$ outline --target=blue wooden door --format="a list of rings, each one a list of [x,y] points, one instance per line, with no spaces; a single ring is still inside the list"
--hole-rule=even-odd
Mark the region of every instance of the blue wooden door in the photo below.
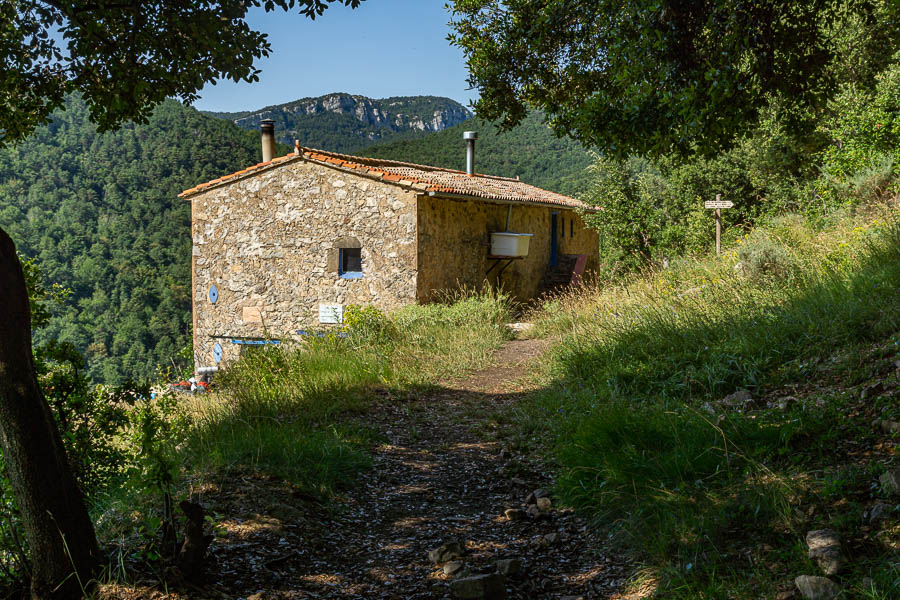
[[[551,248],[550,263],[551,267],[556,267],[558,263],[558,214],[554,211],[551,215]]]

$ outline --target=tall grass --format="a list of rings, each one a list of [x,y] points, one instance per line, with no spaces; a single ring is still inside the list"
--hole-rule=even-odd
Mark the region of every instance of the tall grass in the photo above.
[[[810,367],[820,358],[841,354],[849,359],[835,366],[852,385],[859,369],[854,350],[897,333],[900,324],[900,227],[892,219],[869,214],[845,218],[821,229],[797,219],[780,220],[742,240],[742,247],[719,259],[684,260],[669,270],[648,273],[628,283],[594,286],[550,300],[534,314],[540,333],[565,336],[546,366],[550,386],[520,413],[520,424],[527,435],[550,430],[560,471],[557,492],[566,500],[590,512],[628,540],[637,552],[686,586],[685,598],[701,595],[691,582],[720,580],[718,557],[727,554],[729,536],[764,525],[770,530],[791,528],[791,465],[828,448],[828,431],[843,415],[826,407],[752,414],[714,409],[715,401],[741,388],[757,395],[784,383],[801,382],[818,373]]]
[[[326,495],[351,482],[354,474],[369,464],[366,445],[372,442],[372,432],[357,424],[352,415],[366,411],[379,391],[389,390],[391,397],[401,398],[483,364],[486,357],[509,336],[503,324],[508,318],[511,303],[500,293],[460,294],[449,303],[407,307],[387,315],[373,308],[358,308],[348,311],[345,329],[328,331],[324,337],[310,337],[297,344],[251,349],[218,377],[218,392],[196,404],[194,411],[195,426],[190,439],[192,462],[205,468],[250,467],[291,479],[313,493]]]

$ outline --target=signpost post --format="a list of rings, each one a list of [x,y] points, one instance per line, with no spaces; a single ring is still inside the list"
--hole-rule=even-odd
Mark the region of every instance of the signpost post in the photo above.
[[[716,251],[717,255],[721,255],[721,208],[733,208],[733,202],[721,199],[721,194],[717,194],[715,201],[705,201],[705,209],[715,209],[716,233]]]

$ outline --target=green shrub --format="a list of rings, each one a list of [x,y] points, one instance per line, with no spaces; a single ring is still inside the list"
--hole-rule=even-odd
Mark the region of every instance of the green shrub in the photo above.
[[[763,278],[768,277],[778,279],[785,279],[789,277],[795,272],[797,267],[796,262],[789,251],[782,245],[774,241],[762,231],[754,231],[746,238],[740,246],[737,254],[742,272],[753,278]]]
[[[345,311],[344,316],[344,325],[346,332],[354,337],[358,337],[369,343],[387,343],[396,338],[398,333],[394,324],[383,311],[373,306],[367,306],[349,305]]]
[[[893,190],[894,167],[900,154],[900,120],[896,113],[897,103],[900,99],[900,66],[897,62],[898,54],[884,71],[876,75],[874,89],[846,83],[830,103],[827,116],[818,123],[819,134],[829,141],[819,155],[822,165],[821,188],[843,203],[853,203],[885,199]]]
[[[875,159],[871,165],[854,174],[850,179],[850,185],[853,195],[862,202],[869,202],[886,199],[891,195],[894,172],[895,157],[891,155],[881,155]]]

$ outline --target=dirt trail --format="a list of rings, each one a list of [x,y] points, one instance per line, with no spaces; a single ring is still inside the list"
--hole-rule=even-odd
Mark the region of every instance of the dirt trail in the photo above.
[[[549,347],[545,340],[511,341],[495,355],[491,367],[455,382],[448,382],[426,398],[408,404],[385,400],[365,420],[379,430],[385,442],[373,449],[375,465],[336,507],[317,507],[296,497],[287,483],[251,476],[209,487],[203,501],[225,516],[224,533],[211,545],[216,583],[183,597],[213,596],[257,600],[281,598],[370,598],[401,599],[452,598],[448,583],[453,579],[492,572],[496,559],[520,558],[522,571],[505,579],[509,598],[616,598],[628,571],[620,556],[605,556],[602,540],[593,536],[583,519],[557,506],[537,519],[508,520],[503,511],[509,508],[525,509],[525,499],[533,490],[550,487],[547,470],[536,458],[510,453],[493,440],[487,415],[532,391],[525,377],[528,365]],[[428,551],[456,539],[465,545],[462,570],[450,576],[428,558]]]

